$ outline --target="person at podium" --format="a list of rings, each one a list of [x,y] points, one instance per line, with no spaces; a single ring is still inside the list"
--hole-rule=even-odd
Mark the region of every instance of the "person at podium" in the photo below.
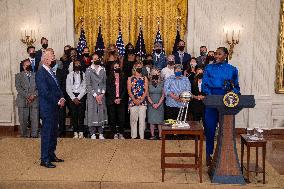
[[[238,72],[237,68],[228,63],[228,49],[224,47],[220,47],[216,49],[215,60],[213,63],[206,66],[203,76],[202,87],[202,91],[207,95],[223,95],[230,91],[232,91],[237,94],[240,94],[240,89],[238,79]],[[204,128],[206,139],[206,162],[207,166],[210,166],[214,149],[214,141],[215,133],[218,121],[218,113],[217,109],[213,108],[209,108],[205,107],[205,115]]]

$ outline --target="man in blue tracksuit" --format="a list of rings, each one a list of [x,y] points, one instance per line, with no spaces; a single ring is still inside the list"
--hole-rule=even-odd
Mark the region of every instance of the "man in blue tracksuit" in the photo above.
[[[231,65],[227,62],[228,50],[224,47],[219,47],[216,51],[215,57],[216,61],[212,64],[207,65],[204,72],[202,84],[202,91],[207,95],[223,95],[227,93],[227,92],[231,90],[236,93],[240,95],[240,89],[238,81],[238,72],[237,68]],[[205,107],[205,118],[204,127],[206,139],[206,162],[208,167],[211,162],[214,149],[214,141],[215,131],[217,126],[218,120],[218,112],[216,108],[209,108]]]

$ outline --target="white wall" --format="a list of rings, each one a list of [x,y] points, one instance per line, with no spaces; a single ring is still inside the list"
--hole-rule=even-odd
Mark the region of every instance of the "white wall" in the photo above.
[[[15,106],[15,102],[16,92],[14,82],[14,76],[19,70],[19,62],[25,58],[27,58],[26,47],[20,40],[21,38],[21,28],[30,27],[36,30],[36,44],[35,42],[36,49],[40,49],[40,38],[43,36],[49,38],[49,47],[51,47],[55,50],[56,58],[59,58],[62,54],[64,45],[69,44],[74,45],[73,2],[72,0],[0,0],[0,57],[1,61],[0,68],[0,125],[10,126],[17,124],[17,110]]]
[[[229,1],[219,0],[188,0],[188,34],[187,38],[188,46],[188,51],[195,56],[198,56],[200,45],[206,45],[209,50],[215,50],[220,46],[227,46],[224,41],[225,37],[223,27],[234,27],[241,28],[240,43],[235,47],[233,57],[230,63],[238,67],[239,70],[240,84],[242,94],[251,94],[255,95],[256,105],[255,109],[244,110],[237,115],[237,120],[236,127],[258,127],[269,128],[284,127],[284,95],[277,95],[274,91],[276,57],[278,31],[280,6],[280,0],[233,0]]]
[[[251,94],[255,95],[257,105],[254,109],[244,110],[237,116],[237,127],[254,127],[259,126],[267,128],[271,128],[284,127],[284,95],[278,95],[274,93],[274,88],[277,41],[279,17],[280,5],[280,0],[188,0],[188,31],[187,38],[188,50],[192,55],[197,56],[201,45],[205,45],[211,50],[216,50],[217,47],[226,45],[224,42],[225,36],[223,30],[224,26],[241,26],[240,42],[235,48],[233,58],[230,62],[239,68],[241,90],[242,94]],[[21,33],[21,28],[27,26],[34,27],[37,31],[37,38],[36,47],[39,48],[39,40],[42,35],[49,39],[49,46],[54,48],[57,58],[59,58],[63,50],[63,46],[67,44],[74,45],[74,31],[73,0],[0,0],[0,56],[1,60],[0,69],[0,125],[15,125],[17,122],[17,114],[14,102],[15,97],[14,76],[19,70],[19,62],[26,57],[26,47],[20,41]]]

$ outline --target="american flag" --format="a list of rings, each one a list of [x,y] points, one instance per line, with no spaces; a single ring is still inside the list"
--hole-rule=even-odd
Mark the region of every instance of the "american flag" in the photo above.
[[[103,39],[101,31],[101,24],[99,27],[99,30],[96,43],[95,50],[94,50],[101,58],[104,54],[104,50],[105,48]]]
[[[117,36],[116,46],[118,50],[118,54],[121,56],[124,56],[125,54],[125,48],[124,43],[122,38],[122,34],[120,30],[119,29],[118,38]]]
[[[146,54],[146,50],[144,40],[142,27],[140,27],[140,31],[138,37],[135,48],[136,55],[138,55],[141,59],[145,58]]]
[[[77,50],[79,57],[81,56],[84,48],[87,47],[87,43],[84,30],[82,27],[81,30],[78,44],[77,46]]]
[[[159,29],[156,35],[156,39],[155,37],[154,45],[157,41],[158,42],[161,44],[162,44],[162,53],[166,52],[164,50],[162,37]],[[154,47],[153,49],[153,54],[154,52]]]
[[[179,30],[177,30],[175,41],[173,48],[172,54],[174,54],[178,51],[177,46],[180,40],[181,40]]]

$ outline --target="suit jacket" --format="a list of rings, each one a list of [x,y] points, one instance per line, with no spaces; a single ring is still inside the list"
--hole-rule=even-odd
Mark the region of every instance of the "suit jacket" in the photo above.
[[[36,51],[35,58],[36,63],[38,63],[38,65],[41,60],[42,55],[43,53],[41,48],[40,50]]]
[[[38,91],[39,101],[40,111],[41,117],[53,116],[58,114],[58,103],[61,98],[63,98],[63,93],[59,86],[58,86],[56,82],[48,71],[42,66],[43,67],[40,67],[36,75],[36,83]]]
[[[30,95],[34,95],[38,96],[38,93],[35,80],[35,73],[32,73],[31,71],[31,75],[32,76],[28,77],[25,71],[18,73],[15,76],[15,84],[17,92],[18,92],[16,100],[16,103],[18,107],[28,107],[27,99]],[[38,98],[36,97],[32,104],[33,107],[38,107]]]
[[[59,67],[56,71],[55,76],[56,74],[56,78],[60,87],[61,90],[64,94],[66,91],[66,81],[67,75],[65,70],[63,69],[59,69]]]
[[[197,65],[202,66],[200,65],[205,65],[206,57],[207,56],[198,56],[196,60],[197,64]]]
[[[167,58],[165,54],[163,53],[161,53],[159,59],[158,56],[154,53],[152,54],[153,58],[153,65],[160,70],[161,70],[165,67],[167,66]]]
[[[111,105],[114,104],[114,100],[116,99],[116,91],[115,78],[109,75],[107,78],[106,83],[106,103],[107,105]],[[122,100],[121,103],[126,103],[127,101],[127,80],[125,76],[122,76],[119,81],[119,98],[123,99]]]
[[[40,60],[39,62],[36,58],[35,61],[35,63],[34,70],[31,71],[36,72],[37,72],[37,69],[38,71]],[[21,61],[20,66],[20,72],[24,71],[23,65]]]
[[[183,68],[183,72],[184,71],[188,69],[188,64],[190,63],[191,59],[191,55],[188,53],[184,52],[184,56],[182,62],[180,60],[179,53],[177,52],[174,54],[175,58],[175,63],[178,64],[182,64]]]

